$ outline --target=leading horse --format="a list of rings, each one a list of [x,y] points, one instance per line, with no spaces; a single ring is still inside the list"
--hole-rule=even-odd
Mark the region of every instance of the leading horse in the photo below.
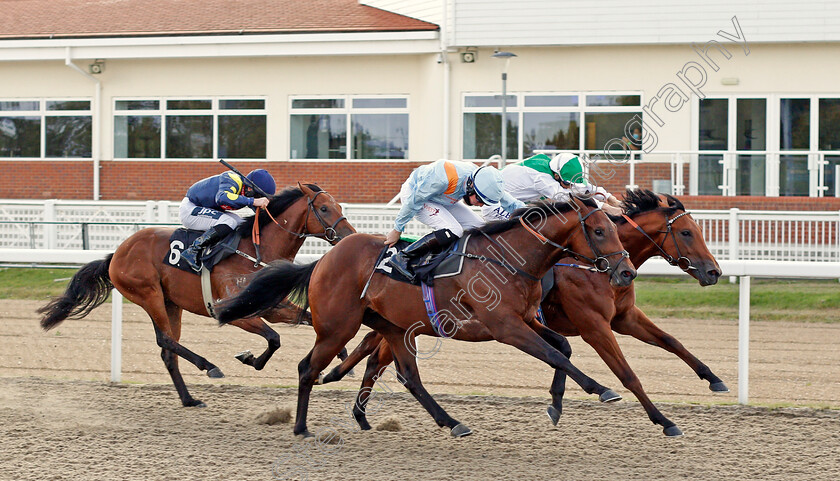
[[[64,294],[37,310],[43,315],[41,326],[47,331],[68,318],[81,318],[106,301],[113,286],[129,300],[143,308],[151,318],[163,361],[184,406],[206,406],[203,402],[190,396],[178,366],[178,356],[183,358],[211,377],[224,377],[220,369],[203,357],[179,344],[183,309],[202,316],[210,316],[203,302],[200,277],[163,263],[171,250],[170,239],[175,228],[146,228],[130,236],[110,256],[83,266],[72,278]],[[245,275],[252,273],[259,267],[255,262],[256,250],[250,238],[256,221],[260,232],[260,255],[266,262],[281,259],[292,260],[307,237],[322,238],[333,244],[356,231],[342,214],[342,209],[332,196],[313,184],[299,185],[295,188],[287,188],[271,198],[266,211],[259,210],[236,229],[242,237],[237,249],[252,259],[233,254],[215,266],[211,274],[212,298],[219,299],[239,291]],[[236,358],[259,370],[280,346],[279,335],[258,317],[237,320],[231,324],[266,338],[268,349],[257,359],[244,353]],[[286,305],[265,313],[264,318],[270,322],[293,323],[301,315],[300,308]]]
[[[257,273],[245,290],[219,304],[219,319],[221,323],[256,315],[272,307],[294,292],[306,293],[317,338],[313,349],[299,364],[300,379],[295,434],[309,436],[306,421],[310,392],[320,373],[364,324],[381,333],[390,344],[405,386],[441,427],[446,426],[455,437],[471,434],[470,430],[447,414],[432,398],[422,385],[416,365],[414,337],[419,334],[438,334],[457,339],[480,335],[511,345],[568,374],[588,393],[597,393],[603,402],[621,399],[618,395],[582,373],[557,348],[566,340],[546,328],[539,334],[531,327],[540,297],[540,279],[561,256],[576,253],[575,257],[588,258],[612,273],[610,277],[614,285],[628,285],[636,275],[622,248],[614,225],[592,200],[573,199],[568,203],[542,203],[520,211],[510,221],[492,223],[464,234],[469,235],[462,272],[458,275],[434,280],[436,304],[443,308],[430,320],[421,297],[421,287],[393,280],[382,274],[372,272],[383,249],[383,237],[357,233],[342,241],[315,263],[304,267],[282,262]]]

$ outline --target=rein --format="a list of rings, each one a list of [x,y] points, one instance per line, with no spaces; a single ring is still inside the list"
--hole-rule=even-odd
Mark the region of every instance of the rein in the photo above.
[[[661,255],[670,265],[675,266],[686,272],[697,269],[692,264],[690,259],[682,255],[672,228],[672,224],[678,219],[686,215],[691,213],[686,211],[667,220],[666,225],[666,230],[657,232],[666,234],[661,244],[658,243],[645,232],[638,224],[625,214],[622,214],[623,218],[642,234],[646,238],[659,250]],[[678,255],[676,259],[665,251],[663,247],[669,236],[671,236]]]

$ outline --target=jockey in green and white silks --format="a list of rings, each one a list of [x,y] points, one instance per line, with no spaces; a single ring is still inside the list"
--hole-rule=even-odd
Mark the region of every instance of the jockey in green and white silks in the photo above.
[[[463,235],[464,230],[484,225],[484,221],[467,206],[482,206],[487,205],[497,207],[507,213],[526,206],[523,202],[516,199],[505,191],[503,181],[498,170],[491,166],[477,167],[474,163],[459,161],[440,160],[415,169],[403,184],[400,193],[402,207],[396,217],[394,228],[386,237],[385,243],[392,246],[397,242],[407,223],[414,218],[433,228],[434,232],[419,240],[391,258],[389,264],[408,278],[414,277],[408,268],[408,259],[422,255],[435,247],[442,246]]]
[[[567,152],[550,158],[544,154],[535,155],[518,164],[509,165],[501,171],[506,192],[521,201],[530,202],[546,199],[557,201],[568,201],[571,195],[590,197],[609,214],[621,215],[620,201],[602,187],[592,185],[584,179],[582,166],[578,157]],[[485,220],[501,220],[509,218],[509,214],[496,206],[486,206],[481,209]]]

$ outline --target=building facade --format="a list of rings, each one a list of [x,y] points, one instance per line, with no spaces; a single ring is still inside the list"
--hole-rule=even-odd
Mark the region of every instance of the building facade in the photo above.
[[[255,0],[157,1],[0,0],[5,13],[0,24],[0,164],[14,181],[0,186],[0,198],[144,200],[178,200],[193,181],[220,171],[219,157],[248,169],[260,166],[272,172],[281,183],[316,182],[344,202],[388,202],[414,167],[441,158],[481,161],[502,153],[502,109],[506,110],[506,159],[511,163],[540,151],[574,150],[587,156],[591,181],[618,192],[631,185],[679,194],[690,207],[801,210],[840,210],[840,91],[835,60],[840,52],[840,5],[810,0],[793,5],[740,0],[699,5],[659,1],[625,2],[454,0],[416,1],[378,0],[324,0],[305,2]],[[516,54],[509,60],[492,57],[499,50]]]

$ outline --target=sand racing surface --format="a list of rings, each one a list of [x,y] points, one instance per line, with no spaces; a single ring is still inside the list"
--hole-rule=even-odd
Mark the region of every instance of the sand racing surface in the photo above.
[[[620,403],[604,405],[570,382],[560,423],[555,428],[546,415],[551,369],[512,348],[495,343],[475,344],[444,340],[439,353],[418,363],[426,387],[452,416],[473,429],[474,435],[454,440],[393,380],[380,393],[369,417],[374,431],[357,432],[346,411],[360,382],[359,376],[314,389],[309,417],[310,431],[341,434],[339,444],[297,440],[281,417],[296,403],[297,363],[314,344],[311,328],[276,325],[284,346],[260,373],[232,358],[244,348],[260,354],[266,345],[261,338],[229,326],[219,329],[211,319],[185,314],[181,343],[216,364],[228,377],[212,380],[182,360],[181,369],[193,396],[207,403],[207,408],[182,408],[161,360],[151,322],[139,308],[127,304],[124,309],[122,383],[110,384],[110,303],[81,320],[69,320],[47,333],[40,330],[35,310],[42,302],[0,300],[0,480],[82,479],[121,480],[234,480],[285,479],[340,480],[431,480],[724,479],[820,480],[840,478],[840,325],[758,322],[751,324],[749,406],[738,406],[738,321],[654,320],[704,362],[729,385],[731,393],[713,394],[680,359],[662,350],[619,335],[624,354],[657,407],[686,433],[683,438],[666,438],[648,419],[637,401],[581,338],[571,338],[574,365],[625,397]],[[420,349],[433,346],[427,338]]]

